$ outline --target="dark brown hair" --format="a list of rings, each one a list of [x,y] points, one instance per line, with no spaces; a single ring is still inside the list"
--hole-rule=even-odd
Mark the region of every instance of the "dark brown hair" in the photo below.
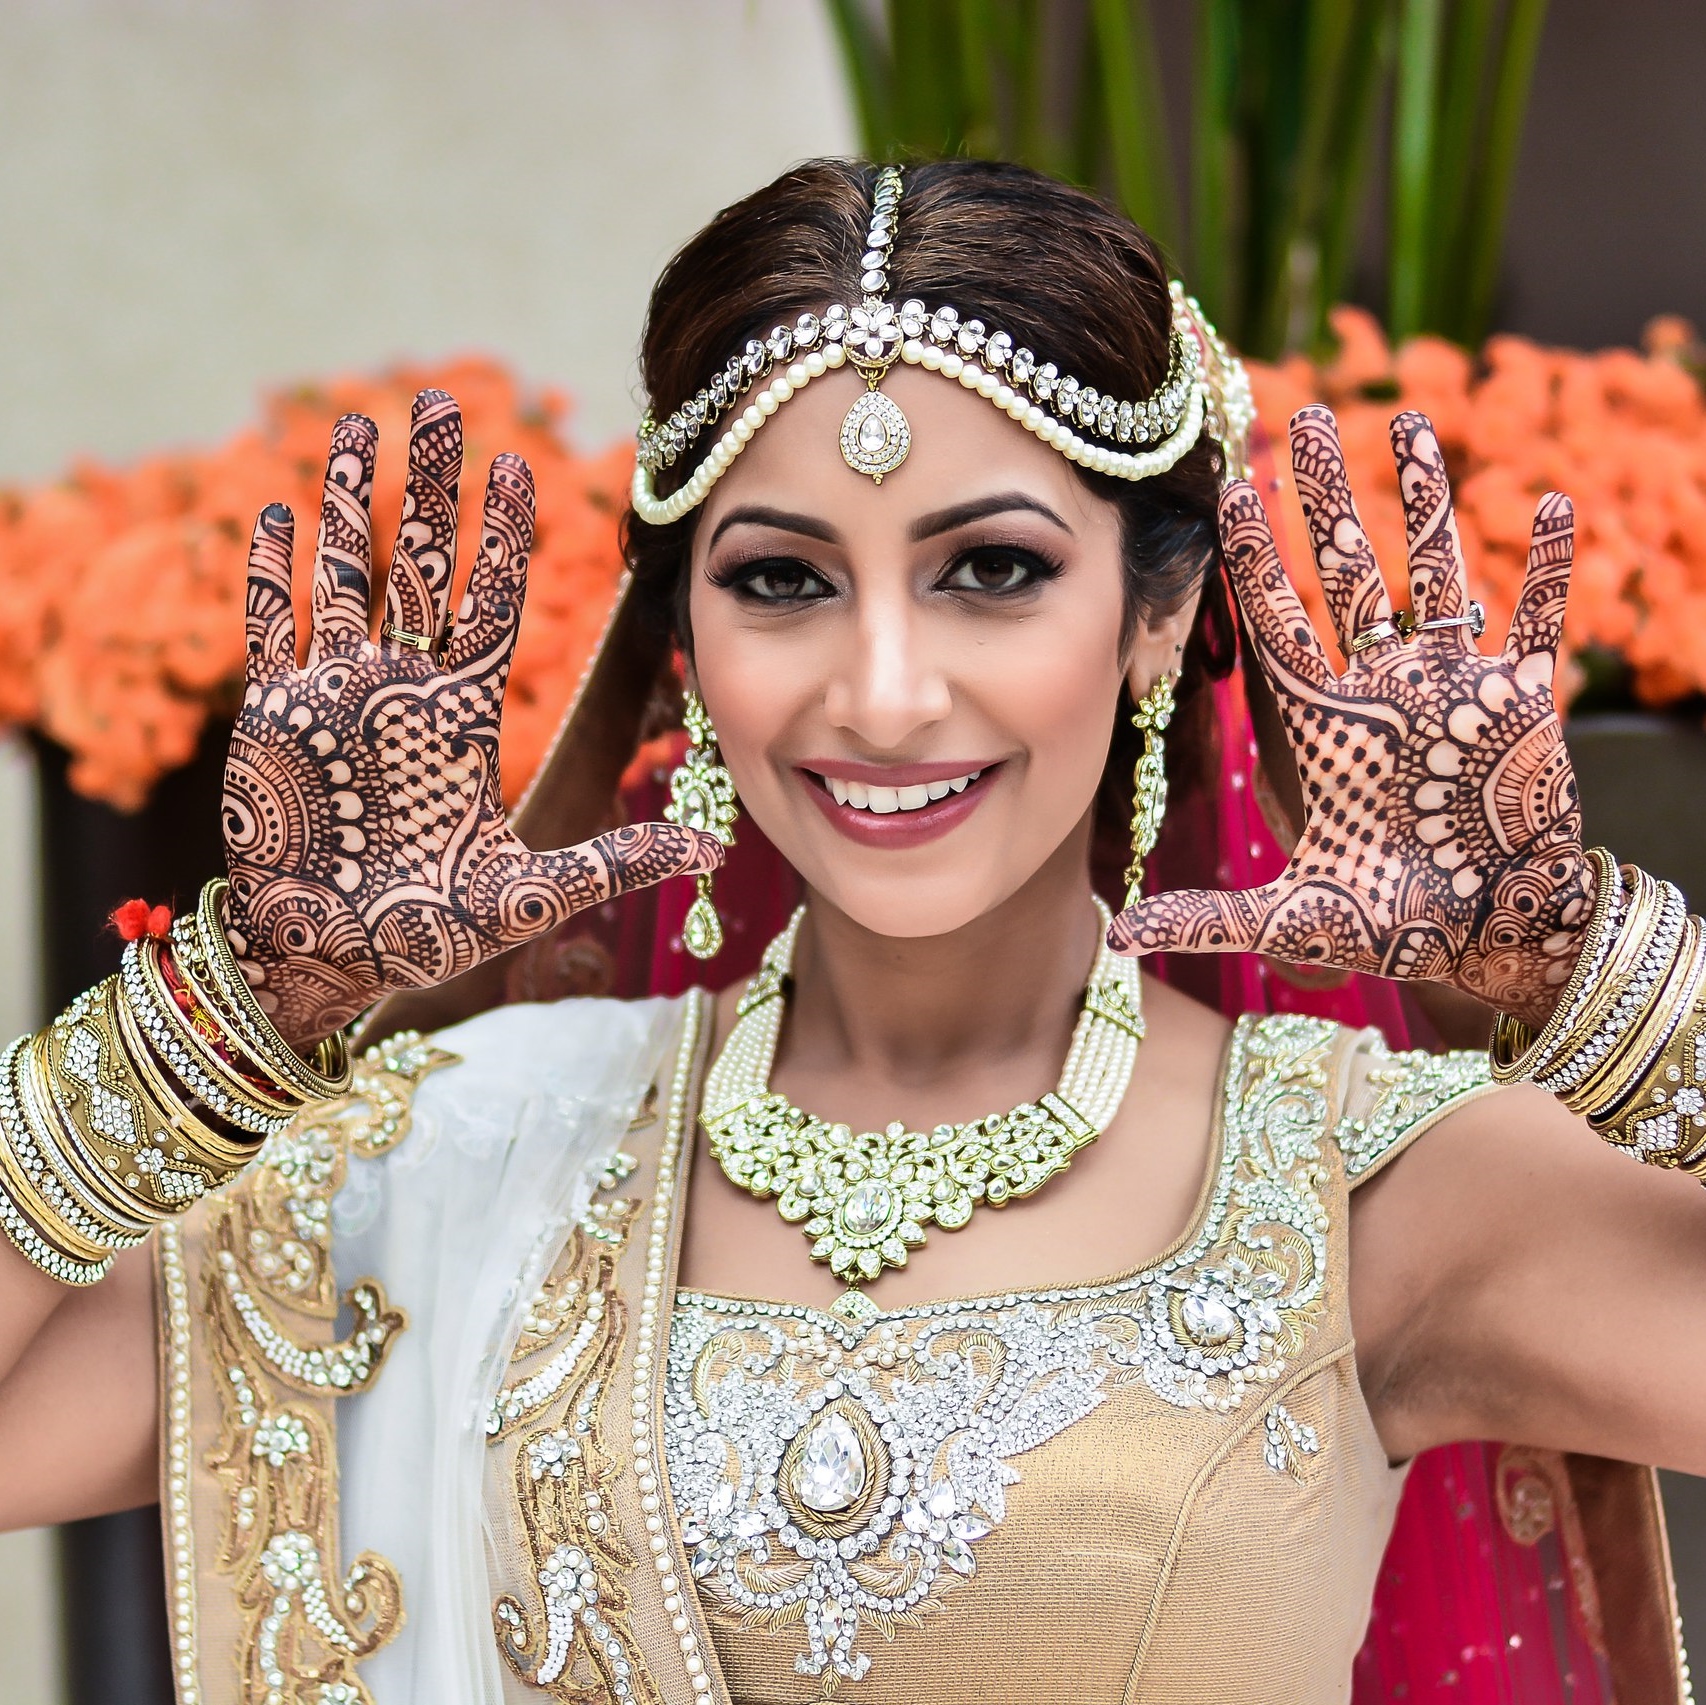
[[[1168,361],[1170,310],[1167,269],[1157,247],[1139,228],[1091,194],[1016,165],[954,158],[909,167],[890,270],[892,300],[919,297],[932,309],[947,302],[1107,395],[1142,400],[1162,384]],[[693,394],[748,340],[834,301],[855,303],[877,167],[827,158],[806,162],[719,214],[664,268],[651,297],[641,350],[643,386],[660,418]],[[1170,742],[1169,770],[1188,789],[1207,758],[1207,680],[1230,669],[1235,647],[1214,522],[1221,452],[1206,435],[1170,472],[1134,483],[1074,468],[1082,480],[1120,510],[1126,605],[1122,648],[1140,617],[1177,608],[1202,583],[1205,595],[1185,656],[1177,737]],[[686,574],[697,511],[664,528],[625,517],[624,548],[638,596],[690,652]],[[1109,759],[1104,805],[1115,818],[1128,810],[1136,740],[1122,715]],[[692,451],[657,479],[660,496],[678,486],[699,460]]]

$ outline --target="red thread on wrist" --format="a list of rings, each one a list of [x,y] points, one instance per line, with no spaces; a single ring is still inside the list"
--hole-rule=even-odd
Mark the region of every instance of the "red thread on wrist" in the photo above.
[[[172,908],[163,904],[150,907],[145,900],[137,898],[125,901],[111,912],[108,923],[125,942],[133,942],[147,935],[163,942],[169,935],[173,920]]]

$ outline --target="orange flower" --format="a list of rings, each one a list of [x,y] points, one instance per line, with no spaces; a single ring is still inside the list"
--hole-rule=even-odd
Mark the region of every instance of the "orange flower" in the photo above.
[[[626,447],[586,459],[570,451],[561,432],[570,407],[561,392],[530,394],[500,363],[472,356],[285,387],[263,400],[259,421],[214,449],[151,456],[125,469],[80,462],[63,481],[0,494],[0,722],[32,723],[70,750],[72,785],[124,809],[139,807],[160,775],[190,759],[209,715],[228,708],[242,672],[245,559],[255,516],[267,502],[286,501],[296,514],[297,613],[304,624],[326,442],[337,415],[356,410],[376,419],[383,439],[374,495],[375,557],[382,583],[400,510],[409,412],[415,390],[433,385],[453,392],[462,406],[469,454],[462,490],[459,589],[477,550],[485,474],[500,449],[526,455],[537,480],[539,525],[530,565],[528,601],[502,732],[504,790],[512,801],[531,777],[602,629],[622,569],[616,528],[633,462]]]
[[[1261,424],[1277,448],[1281,487],[1291,485],[1284,453],[1286,419],[1305,398],[1333,404],[1360,513],[1394,597],[1402,597],[1405,572],[1403,522],[1387,435],[1389,417],[1403,407],[1420,409],[1432,418],[1453,477],[1459,525],[1472,592],[1487,604],[1491,632],[1501,634],[1521,588],[1534,505],[1547,490],[1565,490],[1577,504],[1577,547],[1559,687],[1566,696],[1587,678],[1571,657],[1594,648],[1627,660],[1641,701],[1658,706],[1706,695],[1706,401],[1701,392],[1702,344],[1686,321],[1654,321],[1642,352],[1615,350],[1586,354],[1546,348],[1510,335],[1491,338],[1477,361],[1438,339],[1419,338],[1389,352],[1375,320],[1358,310],[1339,309],[1332,320],[1342,344],[1333,359],[1313,369],[1293,358],[1277,368],[1253,368],[1252,380]],[[1288,568],[1325,635],[1324,610],[1299,529],[1275,529]],[[1367,392],[1375,385],[1396,385],[1394,400],[1374,400]]]

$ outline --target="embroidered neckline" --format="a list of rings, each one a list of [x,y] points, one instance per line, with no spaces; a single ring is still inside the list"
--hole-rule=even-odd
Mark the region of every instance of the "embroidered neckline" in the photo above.
[[[957,1580],[977,1573],[979,1544],[1007,1518],[1006,1490],[1022,1479],[1014,1460],[1058,1437],[1127,1385],[1140,1383],[1168,1406],[1228,1417],[1287,1377],[1325,1309],[1332,1053],[1337,1025],[1291,1015],[1239,1023],[1229,1046],[1211,1188],[1193,1226],[1169,1254],[1115,1280],[915,1304],[854,1325],[815,1307],[679,1291],[669,1339],[663,1415],[671,1495],[703,1603],[718,1615],[795,1640],[798,1673],[861,1681],[873,1663],[860,1629],[913,1626]],[[1269,1468],[1298,1478],[1321,1444],[1311,1428],[1275,1408],[1263,1442]]]
[[[684,1286],[676,1292],[676,1308],[701,1307],[724,1313],[741,1313],[754,1308],[770,1316],[823,1321],[838,1330],[845,1344],[856,1344],[881,1323],[920,1319],[971,1310],[995,1311],[1031,1302],[1088,1300],[1149,1284],[1164,1273],[1199,1258],[1217,1236],[1227,1208],[1237,1148],[1229,1122],[1253,1032],[1272,1025],[1276,1018],[1246,1013],[1235,1022],[1224,1045],[1213,1121],[1192,1214],[1184,1230],[1156,1255],[1103,1278],[1055,1286],[1044,1285],[950,1296],[877,1311],[861,1323],[851,1325],[821,1306]],[[1329,1021],[1279,1014],[1280,1022],[1330,1033],[1337,1027]]]

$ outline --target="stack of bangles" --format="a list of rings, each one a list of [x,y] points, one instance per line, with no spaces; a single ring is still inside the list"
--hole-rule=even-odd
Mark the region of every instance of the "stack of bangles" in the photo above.
[[[0,1229],[37,1268],[68,1285],[91,1285],[109,1272],[114,1252],[139,1244],[155,1226],[237,1175],[308,1104],[344,1094],[352,1080],[349,1050],[341,1031],[321,1042],[307,1061],[278,1033],[240,970],[222,927],[223,880],[204,887],[195,915],[177,918],[165,940],[146,934],[127,945],[120,971],[80,996],[46,1028],[12,1043],[0,1057]]]
[[[1538,1034],[1507,1014],[1500,1014],[1492,1040],[1492,1075],[1497,1082],[1531,1081],[1551,1091],[1609,1142],[1654,1165],[1683,1169],[1706,1179],[1706,925],[1689,914],[1679,889],[1632,866],[1619,867],[1602,847],[1589,851],[1598,878],[1595,901],[1579,962],[1555,1010]]]

